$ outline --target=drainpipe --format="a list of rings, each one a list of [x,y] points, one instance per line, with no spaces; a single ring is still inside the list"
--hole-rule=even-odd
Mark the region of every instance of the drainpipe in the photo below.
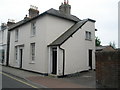
[[[65,65],[65,49],[64,49],[59,46],[59,47],[63,52],[63,75],[64,77]]]
[[[6,58],[7,56],[6,61],[6,66],[9,66],[9,53],[10,49],[9,51],[10,43],[10,31],[8,31],[7,36],[7,53]]]

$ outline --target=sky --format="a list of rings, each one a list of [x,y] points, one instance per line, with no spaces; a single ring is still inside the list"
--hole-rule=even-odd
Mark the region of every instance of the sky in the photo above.
[[[109,45],[110,42],[115,42],[117,48],[118,46],[118,3],[120,0],[69,0],[69,4],[71,5],[71,14],[76,16],[80,18],[80,19],[84,19],[89,18],[95,20],[96,20],[95,27],[98,31],[95,32],[95,36],[96,36],[101,40],[101,44],[104,45]],[[9,20],[7,19],[14,19],[16,23],[17,22],[21,20],[25,17],[26,13],[28,16],[28,10],[30,7],[30,5],[33,5],[38,7],[38,9],[40,12],[41,13],[51,8],[57,9],[58,10],[62,2],[64,2],[64,0],[0,0],[0,23],[5,23]]]

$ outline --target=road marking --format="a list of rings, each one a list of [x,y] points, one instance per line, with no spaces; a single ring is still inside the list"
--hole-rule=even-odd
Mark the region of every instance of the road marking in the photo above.
[[[0,73],[1,74],[2,74],[6,76],[19,82],[27,85],[34,88],[39,88],[28,83],[21,80],[15,78],[5,73],[1,72]]]

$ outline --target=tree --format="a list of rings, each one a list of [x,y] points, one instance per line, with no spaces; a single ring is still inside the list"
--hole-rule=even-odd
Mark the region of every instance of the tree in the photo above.
[[[97,37],[96,36],[95,41],[96,46],[100,46],[101,44],[101,42],[99,38]]]
[[[115,50],[116,46],[115,42],[110,42],[109,45],[110,46],[114,48]]]

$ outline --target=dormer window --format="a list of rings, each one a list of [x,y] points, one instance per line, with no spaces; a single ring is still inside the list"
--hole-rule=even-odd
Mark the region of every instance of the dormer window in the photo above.
[[[32,22],[31,25],[31,36],[35,36],[36,32],[36,22]]]
[[[91,32],[87,31],[86,31],[85,35],[86,33],[86,38],[84,39],[88,40],[92,40],[91,37]]]

